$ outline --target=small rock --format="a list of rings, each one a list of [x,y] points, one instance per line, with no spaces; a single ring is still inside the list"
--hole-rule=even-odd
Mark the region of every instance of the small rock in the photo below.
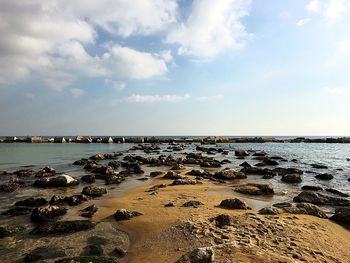
[[[201,202],[196,200],[193,200],[185,202],[182,206],[185,207],[192,207],[197,208],[201,205],[205,205]]]
[[[60,207],[56,206],[46,206],[44,207],[38,207],[33,209],[31,217],[31,220],[38,223],[52,221],[57,219],[57,217],[61,216],[67,213],[67,209],[65,208]]]
[[[213,262],[214,258],[214,252],[212,248],[210,247],[205,247],[203,248],[198,248],[191,251],[184,255],[179,259],[175,262],[178,263],[209,263]]]
[[[326,173],[322,174],[317,174],[315,177],[320,180],[332,180],[334,178],[333,175]]]
[[[250,210],[251,208],[247,206],[247,204],[243,201],[240,200],[236,198],[232,198],[234,199],[228,199],[222,200],[219,206],[222,207],[231,209],[235,209]]]
[[[134,217],[138,216],[143,215],[143,213],[136,211],[129,211],[125,209],[118,209],[114,215],[115,220],[117,221],[128,220]]]
[[[102,195],[107,193],[107,190],[105,188],[94,186],[87,186],[85,187],[84,187],[81,193],[84,195],[94,197],[101,197]]]

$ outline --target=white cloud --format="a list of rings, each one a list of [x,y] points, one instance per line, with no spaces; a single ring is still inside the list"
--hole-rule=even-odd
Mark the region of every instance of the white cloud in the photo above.
[[[350,53],[350,37],[347,38],[339,43],[339,51],[342,53]]]
[[[126,88],[126,84],[125,82],[115,81],[109,79],[105,79],[105,84],[113,88],[114,89],[118,90],[122,90]]]
[[[125,99],[127,102],[138,103],[144,103],[163,102],[178,102],[186,100],[190,98],[190,95],[188,94],[183,95],[185,96],[173,95],[144,95],[133,94]]]
[[[313,1],[309,1],[311,2],[305,6],[305,9],[310,12],[316,12],[314,13],[320,12],[321,6],[320,1],[318,0],[311,0]]]
[[[206,102],[213,102],[220,101],[224,99],[224,96],[220,94],[219,95],[207,96],[205,96],[197,97],[196,100]]]
[[[73,88],[71,89],[70,90],[71,94],[75,97],[79,97],[85,94],[85,91],[82,89],[77,88]]]
[[[296,24],[297,26],[302,27],[311,21],[311,19],[309,18],[303,18],[305,19],[300,19]]]
[[[170,32],[166,39],[167,43],[179,44],[178,54],[184,54],[200,58],[211,58],[217,54],[222,50],[228,48],[242,48],[249,37],[241,20],[242,17],[246,16],[249,12],[250,1],[238,0],[226,0],[216,1],[214,5],[212,0],[200,0],[192,2],[192,9],[190,15],[184,23],[180,23],[174,30]]]
[[[325,87],[324,90],[326,92],[333,95],[344,95],[349,94],[350,90],[348,87]]]
[[[330,0],[326,10],[326,16],[334,20],[339,18],[346,10],[346,1],[344,0]]]

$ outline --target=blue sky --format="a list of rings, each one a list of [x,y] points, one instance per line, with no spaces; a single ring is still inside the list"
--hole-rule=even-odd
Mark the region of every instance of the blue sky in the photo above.
[[[350,28],[350,0],[256,0],[184,1],[152,0],[128,1],[124,0],[76,1],[4,1],[0,1],[0,135],[73,135],[78,134],[101,135],[328,135],[341,136],[350,135],[350,125],[347,121],[350,114]]]

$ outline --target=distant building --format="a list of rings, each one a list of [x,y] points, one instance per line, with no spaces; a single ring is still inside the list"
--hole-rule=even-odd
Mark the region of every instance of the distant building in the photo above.
[[[102,138],[102,143],[113,143],[113,139],[110,137],[106,137]]]

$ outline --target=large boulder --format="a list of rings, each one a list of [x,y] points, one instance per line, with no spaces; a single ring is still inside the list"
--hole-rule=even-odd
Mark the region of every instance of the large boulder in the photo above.
[[[143,215],[143,213],[136,211],[129,211],[125,209],[119,209],[115,212],[114,217],[116,221],[128,220],[134,217],[138,216]]]
[[[214,252],[212,248],[210,247],[206,247],[202,248],[198,248],[191,251],[187,253],[181,257],[175,262],[177,263],[210,263],[214,261]]]
[[[84,195],[92,197],[101,197],[102,195],[107,193],[107,190],[105,188],[94,186],[87,186],[85,187],[84,187],[81,193]]]
[[[109,166],[103,166],[96,168],[92,170],[92,174],[93,173],[97,174],[110,175],[115,173],[113,167]]]
[[[7,183],[0,185],[0,192],[4,192],[8,193],[13,192],[19,188],[24,186],[25,183],[23,181],[13,178],[11,178]]]
[[[275,173],[271,170],[266,168],[252,167],[245,167],[240,170],[240,171],[246,174],[251,175],[261,175],[265,176],[266,175],[270,175],[271,177],[275,175]]]
[[[334,215],[330,217],[330,219],[337,222],[346,223],[350,224],[350,207],[346,207],[348,208],[340,208],[335,210],[335,214]]]
[[[38,207],[33,209],[31,217],[31,221],[39,223],[45,222],[52,221],[56,220],[57,218],[67,213],[67,209],[62,207],[56,206],[47,206],[43,207]]]
[[[281,181],[287,183],[301,183],[302,181],[300,174],[286,174],[281,177]]]
[[[235,191],[243,194],[252,195],[272,195],[274,194],[274,190],[273,189],[270,185],[266,184],[260,184],[251,183],[247,184],[238,186],[234,189]]]
[[[321,205],[340,206],[348,206],[350,205],[350,201],[347,199],[329,196],[317,192],[309,191],[302,191],[298,196],[294,197],[293,201],[296,202],[300,202],[311,203],[317,205]]]
[[[74,220],[72,221],[59,221],[51,222],[44,224],[42,224],[33,229],[30,233],[34,235],[46,235],[63,234],[67,234],[92,229],[95,225],[96,224],[88,220]]]
[[[228,199],[222,200],[219,206],[225,208],[231,209],[235,209],[250,210],[251,208],[247,206],[247,204],[239,199],[235,198],[231,199]]]
[[[228,180],[243,179],[247,178],[246,174],[245,174],[241,172],[236,171],[232,169],[224,169],[220,171],[215,173],[213,176],[213,178],[221,180]]]
[[[63,174],[55,177],[46,178],[48,177],[41,178],[39,179],[34,182],[34,186],[41,187],[64,187],[75,186],[79,184],[79,181],[68,175]]]

